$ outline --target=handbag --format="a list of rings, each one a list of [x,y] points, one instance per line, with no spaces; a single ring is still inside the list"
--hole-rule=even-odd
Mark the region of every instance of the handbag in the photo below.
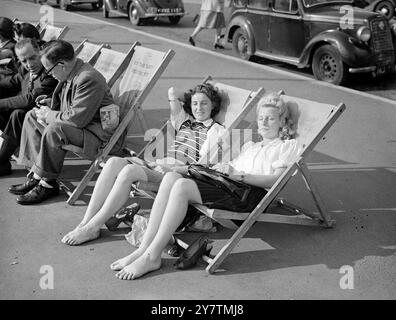
[[[214,202],[204,204],[211,208],[238,211],[252,211],[258,203],[267,192],[265,189],[254,186],[238,181],[232,179],[225,174],[198,164],[193,164],[188,167],[188,174],[195,180],[204,182],[204,183],[215,187],[224,194],[224,197],[220,197]]]

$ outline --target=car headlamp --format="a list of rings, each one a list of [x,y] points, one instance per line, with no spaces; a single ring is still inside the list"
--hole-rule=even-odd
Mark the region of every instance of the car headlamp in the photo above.
[[[369,28],[365,26],[361,26],[357,31],[357,37],[362,41],[367,42],[371,37],[371,32]]]

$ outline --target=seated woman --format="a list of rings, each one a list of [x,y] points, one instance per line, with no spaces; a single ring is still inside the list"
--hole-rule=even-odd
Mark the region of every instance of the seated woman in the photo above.
[[[222,190],[184,176],[177,172],[168,172],[163,179],[153,205],[148,226],[140,247],[131,254],[114,262],[111,266],[111,270],[121,270],[115,275],[120,279],[126,280],[135,279],[149,272],[161,268],[161,253],[186,214],[188,205],[194,203],[203,204],[216,202],[216,199],[222,199],[225,195]],[[228,173],[231,178],[263,189],[263,194],[273,185],[284,171],[296,158],[300,151],[297,141],[291,138],[290,118],[288,120],[288,109],[286,104],[278,94],[269,94],[260,100],[257,107],[257,118],[258,130],[262,138],[262,142],[254,143],[248,143],[237,158],[227,164],[220,164],[214,167],[217,170]],[[258,198],[255,204],[250,203],[249,206],[255,206],[262,200]],[[231,206],[228,210],[233,210]]]
[[[129,197],[132,183],[141,181],[145,182],[160,183],[165,173],[176,167],[182,167],[195,162],[212,150],[225,130],[222,126],[212,119],[220,111],[221,98],[216,88],[209,84],[202,84],[197,86],[184,95],[176,92],[174,88],[169,88],[168,95],[171,112],[170,118],[173,126],[177,132],[173,146],[169,149],[167,157],[157,160],[153,163],[137,163],[138,158],[125,158],[113,157],[108,160],[101,173],[95,186],[90,203],[82,220],[76,228],[63,237],[62,242],[69,245],[77,245],[100,237],[100,228],[108,219],[122,207]],[[184,100],[183,104],[180,99]]]

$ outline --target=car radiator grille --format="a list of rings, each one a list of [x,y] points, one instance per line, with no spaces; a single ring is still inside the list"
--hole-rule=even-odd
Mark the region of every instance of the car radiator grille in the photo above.
[[[376,60],[379,65],[383,65],[394,64],[394,50],[391,35],[391,31],[389,25],[385,20],[381,19],[375,19],[370,22],[370,27],[372,34],[371,44],[371,48],[375,55],[376,56]]]

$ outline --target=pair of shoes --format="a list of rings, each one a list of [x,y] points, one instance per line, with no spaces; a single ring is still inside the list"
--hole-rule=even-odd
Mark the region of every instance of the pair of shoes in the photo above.
[[[224,49],[226,48],[222,45],[217,43],[214,44],[214,49]]]
[[[109,231],[113,231],[117,230],[118,227],[121,222],[123,222],[129,225],[132,225],[135,214],[140,210],[140,205],[137,203],[133,203],[133,204],[127,207],[121,209],[105,222],[105,224]]]
[[[190,36],[188,39],[189,43],[193,46],[195,46],[196,45],[194,39]]]
[[[40,181],[39,179],[29,178],[25,183],[21,184],[13,185],[9,187],[8,191],[13,194],[18,195],[23,195],[28,192],[32,190],[33,188],[37,186]]]
[[[182,269],[182,270],[190,268],[196,265],[200,257],[204,255],[209,255],[212,248],[211,242],[207,236],[201,236],[192,243],[180,256],[174,265],[178,269]]]
[[[8,161],[4,163],[0,163],[0,177],[2,176],[6,176],[11,174],[12,170],[11,167],[11,163]]]
[[[23,195],[21,195],[16,199],[17,203],[23,205],[27,205],[39,203],[43,202],[43,201],[56,196],[59,195],[59,185],[56,183],[54,183],[52,188],[47,188],[43,186],[40,184],[37,185],[31,190],[27,193]]]

